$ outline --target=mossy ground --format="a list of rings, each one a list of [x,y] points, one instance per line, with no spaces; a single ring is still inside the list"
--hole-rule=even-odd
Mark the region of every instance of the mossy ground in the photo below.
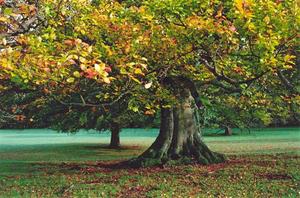
[[[300,197],[300,158],[299,151],[300,141],[299,136],[272,139],[262,135],[246,139],[234,141],[234,137],[226,141],[226,137],[214,137],[214,141],[208,141],[209,147],[218,152],[226,153],[228,158],[227,163],[206,166],[200,165],[190,165],[158,167],[135,169],[117,169],[112,165],[120,161],[139,155],[147,147],[126,146],[119,150],[112,150],[100,145],[90,144],[66,144],[14,146],[0,149],[0,197]]]

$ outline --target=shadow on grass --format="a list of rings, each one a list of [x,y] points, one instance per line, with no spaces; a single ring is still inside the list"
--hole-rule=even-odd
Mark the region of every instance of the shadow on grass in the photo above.
[[[78,171],[82,173],[87,172],[85,173],[102,172],[110,172],[115,170],[138,169],[128,165],[129,158],[124,160],[116,160],[93,162],[77,163],[72,162],[52,163],[32,163],[32,166],[37,166],[38,170],[43,171],[47,170],[53,169],[60,172],[67,172]],[[248,166],[271,167],[275,166],[279,161],[286,160],[300,160],[300,156],[296,154],[291,154],[287,155],[283,153],[281,154],[276,154],[272,155],[272,154],[266,155],[268,154],[252,155],[229,155],[227,161],[219,164],[203,165],[195,163],[193,164],[186,164],[182,166],[208,167],[206,169],[217,169],[232,166],[240,165],[246,168]],[[143,168],[137,168],[140,169],[168,169],[176,167],[181,167],[177,165],[168,165],[166,166],[158,166]]]
[[[84,146],[82,147],[90,150],[95,150],[104,149],[110,151],[108,150],[113,151],[125,151],[129,150],[134,151],[139,151],[143,149],[143,147],[139,146],[121,146],[117,148],[113,148],[106,144],[101,144],[97,145],[92,145]]]

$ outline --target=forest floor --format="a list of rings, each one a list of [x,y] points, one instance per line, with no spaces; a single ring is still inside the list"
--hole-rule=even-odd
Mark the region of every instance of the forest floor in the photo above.
[[[120,149],[107,149],[104,144],[100,145],[94,143],[34,144],[0,146],[0,197],[240,197],[300,197],[300,130],[295,130],[279,133],[262,131],[255,135],[247,134],[228,137],[223,136],[205,137],[204,140],[212,150],[224,153],[229,157],[226,163],[205,166],[201,165],[189,165],[158,167],[135,169],[119,169],[112,166],[117,162],[137,156],[148,146],[128,142]]]

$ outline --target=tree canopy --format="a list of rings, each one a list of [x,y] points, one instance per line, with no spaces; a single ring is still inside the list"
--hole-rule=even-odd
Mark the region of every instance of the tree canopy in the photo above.
[[[170,144],[173,140],[177,125],[189,125],[187,121],[194,116],[193,109],[202,109],[210,104],[225,104],[232,109],[238,109],[246,114],[253,109],[253,116],[268,124],[271,118],[270,114],[276,112],[283,118],[289,117],[290,111],[298,120],[300,99],[299,92],[299,22],[300,18],[298,5],[295,0],[281,1],[270,0],[266,1],[246,0],[224,1],[171,0],[161,1],[111,1],[59,0],[40,1],[17,1],[13,3],[6,1],[0,1],[2,6],[0,18],[1,28],[0,75],[2,92],[10,88],[11,83],[22,89],[29,89],[38,91],[61,104],[72,107],[79,106],[104,110],[122,101],[128,110],[152,115],[160,109],[162,110],[161,133],[154,147],[147,151],[143,158],[151,158],[154,150],[170,147],[169,152],[161,151],[157,156],[165,158],[182,155],[196,157],[200,163],[208,163],[221,161],[191,132],[197,130],[195,126],[186,130],[182,126],[178,128],[180,134],[189,133],[179,139],[187,139],[179,144],[175,137],[175,144],[181,148],[172,150]],[[167,133],[171,139],[163,139]],[[186,142],[191,145],[184,149]],[[289,105],[287,111],[284,103]]]

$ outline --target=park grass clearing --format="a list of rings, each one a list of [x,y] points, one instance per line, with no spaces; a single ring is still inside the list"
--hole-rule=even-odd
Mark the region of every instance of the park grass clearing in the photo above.
[[[300,197],[300,134],[299,130],[278,131],[264,131],[227,137],[221,136],[205,137],[204,139],[212,150],[227,154],[228,159],[227,163],[206,166],[198,165],[188,165],[133,169],[117,169],[112,165],[120,161],[129,159],[138,155],[151,143],[150,139],[143,147],[139,142],[139,138],[131,138],[131,143],[125,138],[126,145],[121,149],[107,149],[104,144],[84,143],[39,144],[13,145],[0,146],[0,197]]]

